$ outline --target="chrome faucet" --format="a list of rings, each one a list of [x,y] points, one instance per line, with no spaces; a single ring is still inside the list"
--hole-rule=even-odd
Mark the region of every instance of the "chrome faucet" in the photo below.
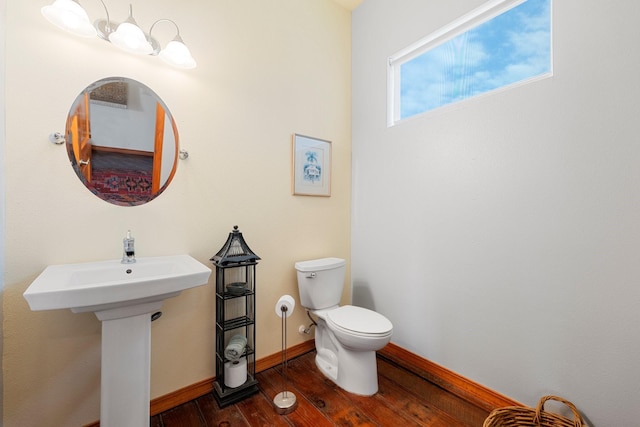
[[[123,240],[123,255],[121,263],[125,264],[136,263],[135,254],[135,250],[134,246],[135,240],[131,235],[130,229],[129,231],[128,229],[126,237]]]

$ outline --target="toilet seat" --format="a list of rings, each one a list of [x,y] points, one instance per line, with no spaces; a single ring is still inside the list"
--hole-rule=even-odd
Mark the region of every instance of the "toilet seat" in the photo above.
[[[366,337],[383,337],[391,334],[393,327],[391,322],[384,316],[374,311],[365,308],[349,305],[345,305],[326,312],[326,321],[330,328],[338,330],[351,335]]]

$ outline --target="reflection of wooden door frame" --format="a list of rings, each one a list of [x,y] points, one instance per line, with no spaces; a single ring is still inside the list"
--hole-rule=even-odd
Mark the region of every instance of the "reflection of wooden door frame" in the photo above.
[[[153,195],[160,190],[161,177],[162,171],[163,143],[165,119],[165,111],[160,103],[156,103],[156,118],[154,146],[153,166],[152,173],[152,184],[151,191]]]
[[[89,96],[85,92],[83,102],[79,103],[71,119],[70,128],[73,152],[79,169],[87,182],[91,182],[91,161],[92,149],[89,110]]]

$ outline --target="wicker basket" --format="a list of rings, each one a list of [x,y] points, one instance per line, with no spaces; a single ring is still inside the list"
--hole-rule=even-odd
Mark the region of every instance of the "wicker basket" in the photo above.
[[[536,408],[520,407],[515,406],[500,408],[493,410],[485,421],[482,427],[587,427],[576,407],[571,402],[556,396],[547,395],[541,398]],[[544,411],[544,403],[549,400],[555,400],[561,402],[571,409],[573,413],[573,421],[562,416]]]

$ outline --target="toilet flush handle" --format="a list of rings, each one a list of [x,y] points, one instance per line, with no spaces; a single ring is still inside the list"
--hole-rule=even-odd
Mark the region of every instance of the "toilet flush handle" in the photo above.
[[[311,278],[311,279],[316,277],[316,272],[311,272],[307,274],[306,277],[307,278]]]

